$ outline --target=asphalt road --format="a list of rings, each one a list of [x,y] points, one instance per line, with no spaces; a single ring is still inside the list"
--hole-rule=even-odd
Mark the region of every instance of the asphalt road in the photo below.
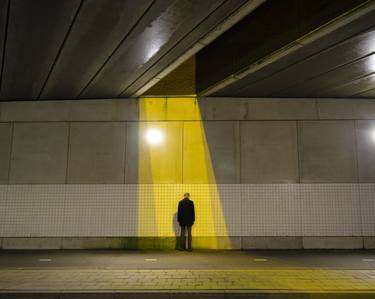
[[[375,251],[267,251],[196,251],[190,252],[168,251],[132,251],[110,250],[67,250],[63,251],[53,250],[30,251],[16,250],[9,251],[3,250],[0,254],[0,269],[54,268],[65,269],[75,268],[86,269],[241,269],[245,268],[264,269],[290,269],[313,268],[367,270],[375,269]]]

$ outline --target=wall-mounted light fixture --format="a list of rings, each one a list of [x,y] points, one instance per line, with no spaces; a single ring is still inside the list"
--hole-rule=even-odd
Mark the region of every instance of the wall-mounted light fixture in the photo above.
[[[156,145],[160,144],[162,143],[164,139],[164,135],[162,131],[158,129],[149,129],[148,131],[147,129],[145,136],[146,140],[149,144]]]

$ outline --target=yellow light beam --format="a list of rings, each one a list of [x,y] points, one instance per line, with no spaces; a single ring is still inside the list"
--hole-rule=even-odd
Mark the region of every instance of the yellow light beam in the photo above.
[[[190,192],[196,207],[196,222],[193,228],[194,236],[205,236],[212,240],[210,244],[206,244],[208,248],[218,248],[217,237],[228,238],[227,230],[219,192],[217,188],[216,181],[197,98],[152,98],[148,97],[139,99],[140,120],[139,125],[139,163],[138,198],[139,202],[138,213],[138,235],[159,237],[174,236],[176,233],[171,220],[177,209],[177,205],[184,192]]]

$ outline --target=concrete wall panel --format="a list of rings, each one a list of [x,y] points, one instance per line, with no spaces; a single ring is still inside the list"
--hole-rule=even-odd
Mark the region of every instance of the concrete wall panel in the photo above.
[[[8,123],[0,123],[0,184],[7,184],[8,182],[9,170],[10,154],[11,150],[12,132],[12,124]]]
[[[368,183],[375,182],[375,154],[375,120],[360,120],[356,122],[357,147],[358,163],[358,170],[359,182]]]
[[[50,184],[65,183],[66,179],[67,156],[68,138],[68,123],[14,123],[13,141],[11,159],[10,184],[20,184],[35,183]]]
[[[2,249],[7,250],[31,250],[29,249],[38,250],[43,249],[47,250],[56,249],[61,249],[61,244],[62,242],[61,238],[42,237],[38,238],[32,237],[28,237],[30,238],[3,238],[3,240]]]
[[[354,121],[303,121],[299,123],[299,146],[300,168],[301,183],[336,182],[358,182],[357,170],[355,141],[355,134]]]
[[[205,98],[205,120],[246,120],[248,114],[247,99],[231,98]]]
[[[265,237],[242,237],[242,249],[248,250],[257,249],[285,250],[286,249],[302,249],[302,237],[292,237],[288,236],[276,237]]]
[[[291,121],[278,122],[276,121],[268,122],[241,122],[241,183],[289,183],[298,182],[297,134],[296,123]]]
[[[137,121],[139,118],[139,107],[138,103],[139,103],[138,99],[121,99],[117,100],[113,100],[116,106],[114,118],[115,120],[122,121]]]
[[[139,123],[133,122],[128,122],[126,128],[127,126],[126,141],[126,155],[125,162],[126,160],[125,171],[125,184],[137,184],[139,179],[138,174],[139,176],[139,164],[138,166],[139,158],[139,140],[140,128]]]
[[[225,121],[214,122],[204,122],[204,128],[206,140],[210,155],[212,165],[215,176],[216,183],[221,184],[240,183],[240,147],[239,122]],[[190,166],[185,164],[183,168],[190,167]],[[190,165],[194,167],[194,164]]]
[[[318,111],[320,119],[375,119],[375,99],[318,99]]]
[[[126,127],[126,123],[106,123],[108,122],[94,123],[72,123],[70,129],[69,152],[68,172],[67,183],[124,183],[125,153]]]
[[[6,102],[2,103],[2,107],[1,121],[35,121],[39,122],[44,121],[69,121],[69,113],[70,101],[29,101],[25,102],[21,101],[17,102]]]
[[[249,99],[248,102],[249,107],[248,110],[248,119],[255,120],[292,120],[313,119],[317,119],[316,103],[314,99],[297,99],[293,100],[283,99]]]
[[[306,249],[363,249],[363,237],[303,237],[303,248]]]

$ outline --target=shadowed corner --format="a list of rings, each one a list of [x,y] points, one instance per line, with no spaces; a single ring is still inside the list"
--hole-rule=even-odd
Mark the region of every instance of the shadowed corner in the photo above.
[[[144,97],[139,99],[138,164],[138,248],[149,248],[151,244],[143,237],[153,237],[159,247],[177,248],[179,237],[179,227],[175,218],[178,203],[185,191],[191,193],[196,209],[196,221],[193,227],[193,248],[212,249],[217,249],[223,246],[228,249],[232,248],[228,235],[222,207],[220,194],[216,182],[215,175],[197,98],[195,96],[183,98],[160,98]],[[174,244],[160,244],[158,240],[167,240],[172,238],[175,240]]]

